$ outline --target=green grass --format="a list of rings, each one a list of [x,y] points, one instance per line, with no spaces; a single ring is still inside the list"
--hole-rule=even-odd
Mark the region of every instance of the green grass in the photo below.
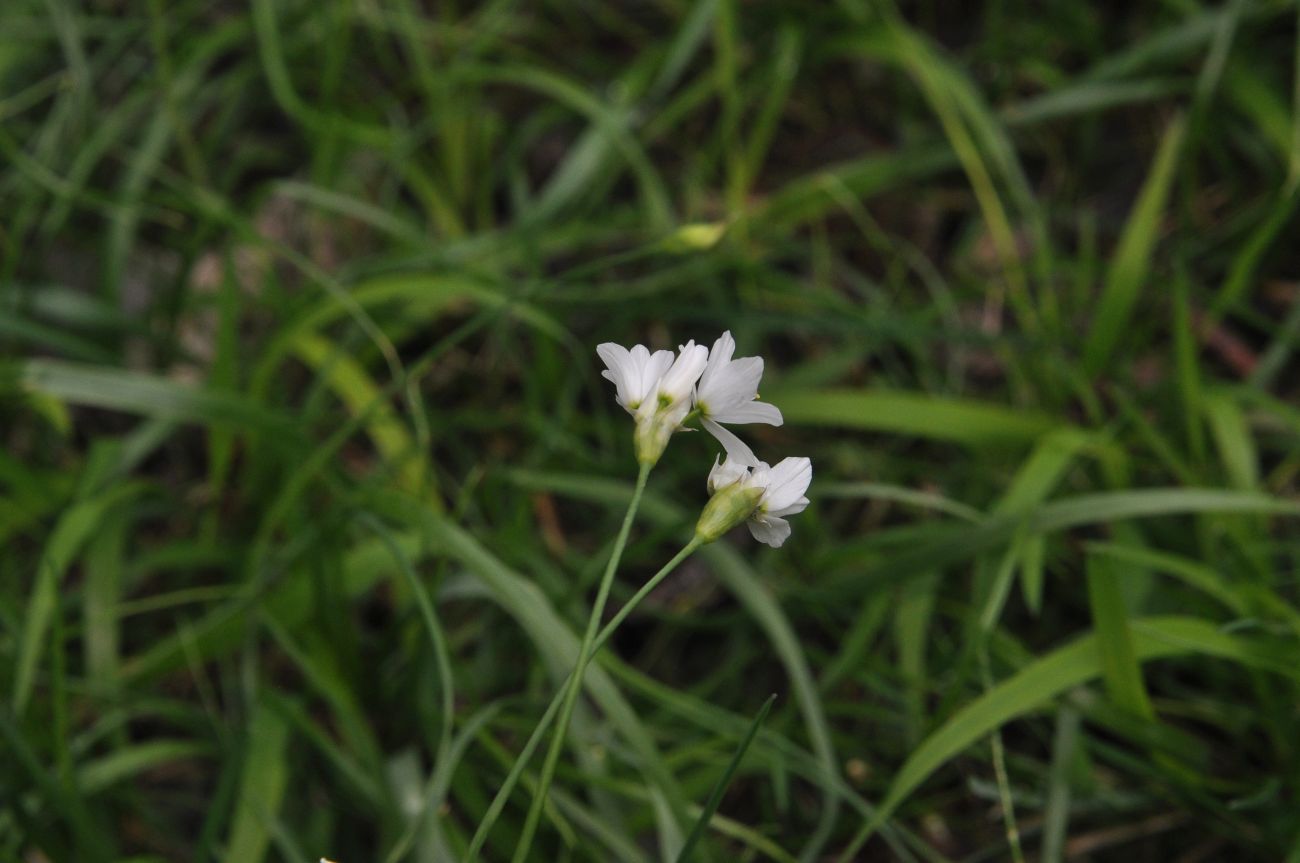
[[[554,861],[769,860],[1221,859],[1300,862],[1300,390],[1299,386],[1300,8],[1293,2],[889,4],[661,0],[653,3],[111,2],[9,0],[0,11],[0,861],[429,861],[462,859],[507,775],[519,779],[485,838],[481,860],[511,858],[544,764],[516,760],[570,672],[636,476],[630,422],[599,375],[596,343],[709,343],[724,329],[767,364],[761,394],[785,411],[785,426],[740,429],[763,457],[811,456],[813,502],[776,552],[737,532],[676,568],[597,653],[584,681],[530,859]],[[691,537],[716,446],[697,433],[677,436],[651,477],[610,594],[607,620]]]

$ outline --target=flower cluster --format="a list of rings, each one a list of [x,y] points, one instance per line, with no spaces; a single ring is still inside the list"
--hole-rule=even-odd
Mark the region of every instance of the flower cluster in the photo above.
[[[629,349],[613,343],[600,344],[596,351],[607,367],[601,374],[615,384],[617,402],[633,416],[636,424],[634,439],[637,458],[645,466],[657,463],[673,433],[695,419],[722,444],[727,457],[715,464],[707,480],[711,498],[697,526],[696,535],[703,542],[713,541],[744,520],[757,540],[778,548],[791,533],[784,516],[800,512],[809,503],[804,494],[811,480],[811,464],[808,458],[786,458],[773,467],[759,460],[750,448],[722,424],[762,423],[778,426],[784,421],[777,407],[758,400],[758,386],[764,367],[760,357],[733,358],[736,343],[729,332],[724,332],[709,349],[690,341],[674,355],[668,351],[651,352],[641,344]]]

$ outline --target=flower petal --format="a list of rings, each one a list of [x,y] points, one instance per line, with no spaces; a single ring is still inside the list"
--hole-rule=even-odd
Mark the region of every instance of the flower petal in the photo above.
[[[732,484],[748,475],[749,467],[745,464],[728,456],[720,462],[715,455],[715,464],[708,475],[707,487],[710,494],[714,493],[718,490]]]
[[[641,399],[648,399],[657,393],[659,385],[667,371],[672,364],[674,356],[671,351],[661,350],[646,357],[645,363],[640,372],[641,382]]]
[[[757,515],[746,522],[751,533],[757,540],[774,548],[780,547],[791,534],[790,524],[784,519],[768,515]]]
[[[760,463],[752,450],[740,439],[734,434],[717,423],[703,417],[702,422],[703,427],[719,441],[726,451],[727,457],[745,465],[755,466]]]
[[[746,357],[729,363],[706,382],[702,378],[697,398],[711,415],[717,415],[730,408],[752,400],[756,397],[758,386],[763,370],[763,360],[758,357]]]
[[[778,509],[768,510],[765,515],[776,517],[782,517],[795,514],[801,512],[811,503],[807,497],[801,497],[793,503],[787,506]]]
[[[683,401],[689,397],[708,361],[708,349],[701,345],[696,345],[693,340],[680,347],[677,358],[659,380],[659,396],[666,396],[673,402]]]
[[[735,349],[735,343],[729,331],[725,331],[715,342],[709,353],[707,365],[700,379],[700,390],[703,391],[710,386],[710,382],[723,371],[730,361]]]
[[[804,457],[793,457],[784,459],[772,468],[768,485],[761,505],[765,512],[772,513],[794,505],[805,493],[811,481],[812,471],[810,459]]]
[[[776,406],[769,403],[756,401],[746,401],[737,405],[731,406],[719,411],[710,411],[709,415],[717,421],[737,424],[760,423],[778,426],[783,425],[783,418],[780,411]]]
[[[616,385],[616,401],[630,411],[635,398],[633,393],[639,382],[639,370],[636,366],[628,349],[615,343],[610,342],[599,344],[596,349],[598,355],[608,368],[601,374]]]

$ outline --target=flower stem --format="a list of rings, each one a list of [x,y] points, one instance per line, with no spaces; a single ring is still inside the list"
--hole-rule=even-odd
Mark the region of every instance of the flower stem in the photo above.
[[[528,763],[559,710],[566,689],[557,692],[531,734],[498,790],[477,828],[465,856],[465,863],[474,863],[489,834]],[[592,646],[592,659],[596,655],[621,624],[650,593],[689,556],[704,543],[698,537],[693,539],[640,588],[601,630]],[[571,671],[561,686],[565,686],[574,677]]]
[[[526,817],[522,833],[513,858],[514,863],[520,863],[527,859],[563,746],[587,665],[593,652],[593,647],[606,601],[652,466],[643,462],[640,466],[634,492],[600,583],[574,669],[565,688],[557,725],[541,771],[538,787]]]

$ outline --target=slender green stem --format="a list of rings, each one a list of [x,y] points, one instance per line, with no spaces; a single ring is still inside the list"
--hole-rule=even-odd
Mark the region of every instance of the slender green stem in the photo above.
[[[1013,863],[1024,863],[1024,858],[1005,759],[1004,745],[1000,729],[994,730],[991,736],[992,757],[1002,811],[1006,838]],[[994,688],[987,649],[987,632],[979,643],[978,652],[985,692]]]
[[[527,859],[563,746],[587,665],[589,661],[607,598],[652,466],[644,461],[640,467],[633,495],[602,577],[573,672],[565,688],[557,725],[540,774],[538,788],[528,811],[521,836],[513,858],[514,863],[520,863]]]
[[[529,761],[558,712],[569,682],[573,679],[572,671],[562,684],[528,739],[480,822],[465,856],[466,863],[474,863],[486,840]],[[650,593],[689,556],[704,543],[696,536],[684,547],[633,595],[601,630],[592,647],[592,658],[605,645],[621,624]]]

